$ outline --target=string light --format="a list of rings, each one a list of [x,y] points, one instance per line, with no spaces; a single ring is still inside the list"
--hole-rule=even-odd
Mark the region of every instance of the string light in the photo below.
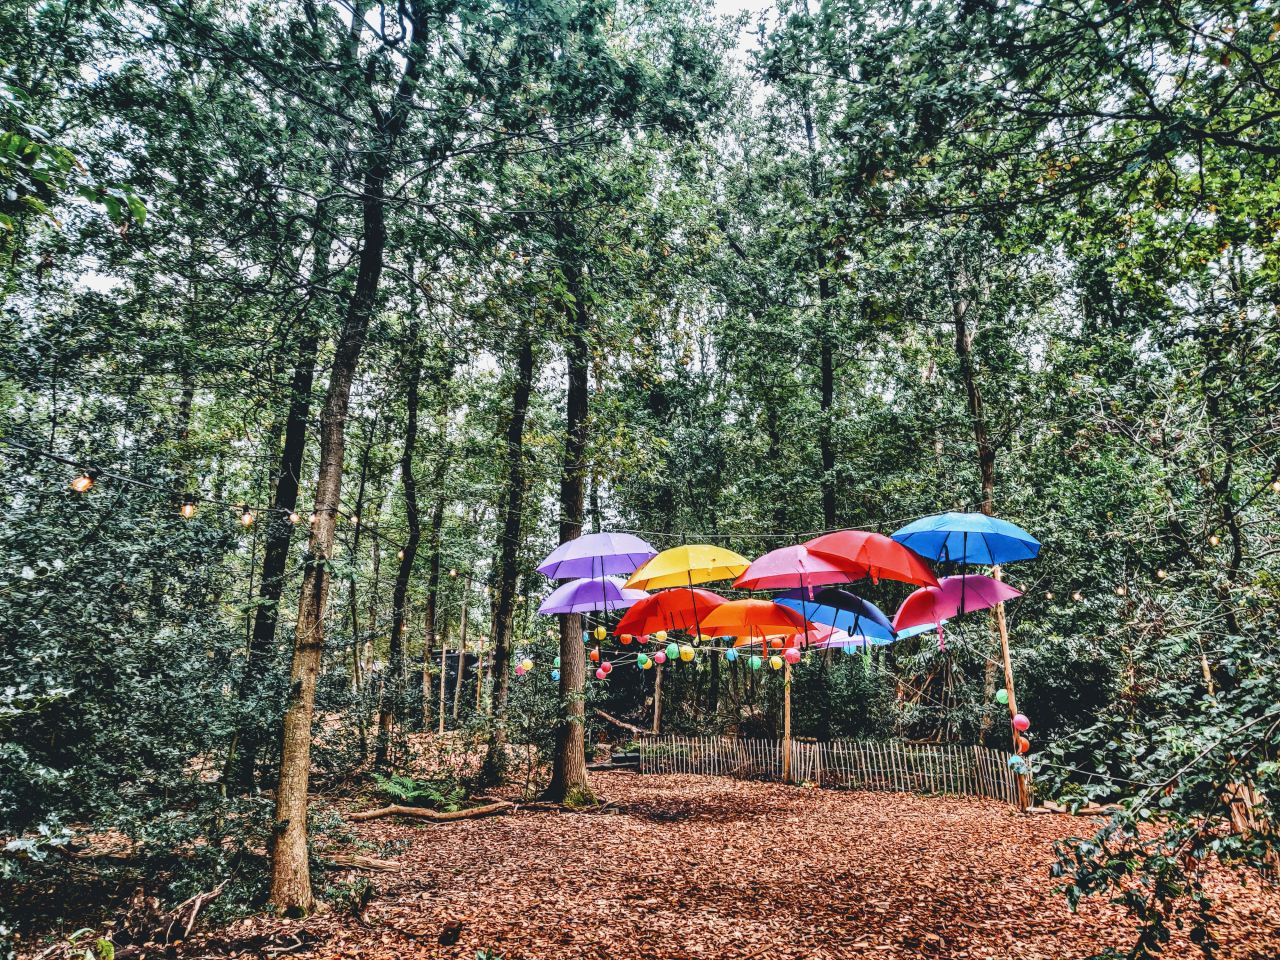
[[[288,520],[291,524],[296,525],[299,523],[301,519],[300,514],[295,511],[291,511],[288,516]]]
[[[1127,594],[1127,586],[1123,584],[1120,584],[1116,586],[1114,591],[1116,595],[1122,597]]]
[[[186,495],[180,508],[180,513],[183,518],[189,520],[195,515],[196,509],[196,505],[195,498],[190,495]]]
[[[1276,493],[1280,493],[1280,478],[1272,481],[1270,485],[1271,490]]]
[[[317,514],[314,512],[312,512],[309,517],[309,521],[308,521],[310,525],[314,525],[317,519]]]
[[[241,513],[239,519],[240,524],[244,527],[247,528],[254,523],[255,517],[252,511],[246,506],[241,507]]]
[[[1083,600],[1083,596],[1081,591],[1077,590],[1072,593],[1072,601],[1079,602]]]
[[[1052,601],[1054,598],[1054,593],[1051,591],[1045,591],[1045,599]]]
[[[1157,579],[1163,580],[1168,577],[1167,571],[1162,568],[1156,571],[1156,575]]]
[[[70,483],[70,488],[77,493],[84,493],[88,491],[93,487],[98,476],[98,471],[90,469],[83,472]]]
[[[1219,545],[1221,541],[1218,535],[1214,534],[1209,537],[1209,541],[1210,545],[1215,547]]]
[[[404,550],[399,550],[397,554],[397,559],[402,561],[405,557],[405,553]]]

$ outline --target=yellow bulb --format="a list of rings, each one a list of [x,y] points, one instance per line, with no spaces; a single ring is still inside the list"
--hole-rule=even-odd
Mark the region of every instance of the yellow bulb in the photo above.
[[[607,632],[605,626],[597,626],[594,630],[594,636],[597,641],[601,641],[605,640],[607,636]]]
[[[661,630],[653,634],[653,638],[656,642],[661,643],[665,642],[667,638],[667,631]]]
[[[770,656],[769,663],[772,669],[777,670],[781,669],[783,665],[782,657],[775,655]]]
[[[299,523],[301,519],[300,515],[295,511],[291,511],[288,516],[288,520],[290,523],[295,525]]]
[[[93,487],[95,481],[93,476],[88,473],[83,473],[74,479],[70,484],[70,488],[74,491],[80,493],[86,492]]]

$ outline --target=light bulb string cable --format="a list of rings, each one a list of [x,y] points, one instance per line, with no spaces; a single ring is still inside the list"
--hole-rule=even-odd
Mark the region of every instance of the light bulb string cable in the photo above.
[[[22,443],[6,437],[0,437],[0,445],[71,467],[94,479],[103,478],[159,493],[189,503],[221,507],[243,514],[247,512],[254,517],[276,515],[287,519],[296,514],[300,519],[304,508],[298,507],[291,509],[274,505],[266,506],[256,505],[244,500],[230,501],[207,495],[180,491],[88,462]],[[362,531],[397,549],[404,549],[402,543],[386,535],[376,526],[361,521],[355,511],[340,504],[336,507],[313,506],[307,513],[318,513],[326,510],[360,525]]]

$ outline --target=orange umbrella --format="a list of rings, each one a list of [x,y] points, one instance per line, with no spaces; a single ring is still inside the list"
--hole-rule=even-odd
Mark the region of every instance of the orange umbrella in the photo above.
[[[725,602],[712,611],[701,622],[702,632],[714,636],[731,636],[742,638],[777,636],[790,636],[804,631],[806,623],[799,613],[774,602],[760,599],[745,599]]]

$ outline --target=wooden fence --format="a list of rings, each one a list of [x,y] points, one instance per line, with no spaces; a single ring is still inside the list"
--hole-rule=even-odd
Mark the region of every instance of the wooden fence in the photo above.
[[[828,787],[876,791],[893,791],[987,797],[1022,809],[1020,775],[1008,766],[1009,755],[979,746],[916,744],[894,741],[885,742],[842,740],[826,742],[792,742],[792,779]],[[779,780],[782,775],[782,741],[725,737],[689,737],[659,736],[640,739],[640,773],[706,774],[748,779]]]

